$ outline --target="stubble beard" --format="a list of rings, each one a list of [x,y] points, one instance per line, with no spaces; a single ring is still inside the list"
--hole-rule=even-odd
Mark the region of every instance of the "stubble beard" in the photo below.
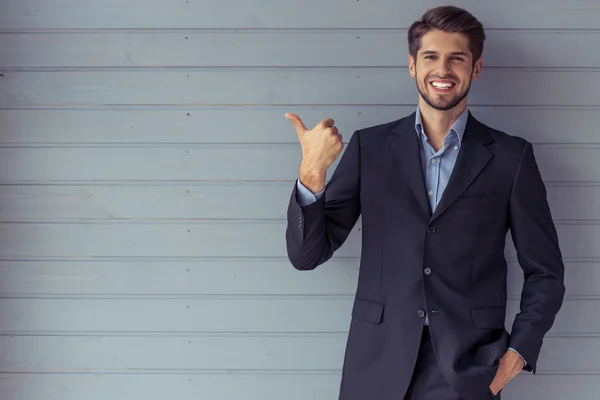
[[[427,89],[422,90],[420,85],[418,75],[415,80],[418,92],[425,102],[431,107],[436,110],[443,111],[447,111],[452,109],[458,105],[468,94],[470,90],[471,86],[472,78],[470,78],[467,87],[461,92],[457,93],[449,100],[434,101],[432,97],[427,94],[428,88],[428,83],[425,81],[422,83]]]

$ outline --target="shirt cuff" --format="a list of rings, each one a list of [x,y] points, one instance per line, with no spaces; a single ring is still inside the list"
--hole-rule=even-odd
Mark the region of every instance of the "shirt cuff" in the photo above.
[[[520,353],[513,348],[509,347],[508,349],[514,352],[523,360],[524,364],[525,367],[527,364],[526,360],[522,357]]]
[[[301,206],[305,206],[313,203],[320,199],[323,194],[325,189],[322,190],[316,194],[314,194],[309,190],[301,183],[299,177],[297,180],[297,199]]]

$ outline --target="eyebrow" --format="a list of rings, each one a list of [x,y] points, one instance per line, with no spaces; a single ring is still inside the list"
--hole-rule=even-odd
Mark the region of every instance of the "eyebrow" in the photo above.
[[[427,50],[422,52],[422,55],[435,55],[439,53],[438,51],[431,50]],[[459,55],[467,57],[468,55],[466,52],[462,51],[455,51],[457,52],[452,52],[449,54],[454,55]]]

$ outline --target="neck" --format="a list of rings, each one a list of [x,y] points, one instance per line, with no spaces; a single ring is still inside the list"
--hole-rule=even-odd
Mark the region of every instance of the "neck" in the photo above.
[[[455,107],[446,111],[437,110],[428,105],[421,97],[419,100],[419,109],[421,116],[424,129],[430,141],[441,142],[460,115],[466,108],[466,101],[461,102]]]

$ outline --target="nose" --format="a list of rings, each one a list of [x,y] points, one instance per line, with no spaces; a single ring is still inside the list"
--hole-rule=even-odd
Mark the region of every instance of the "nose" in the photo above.
[[[441,58],[438,67],[438,71],[441,77],[446,77],[451,75],[452,71],[450,67],[450,61],[449,59]]]

